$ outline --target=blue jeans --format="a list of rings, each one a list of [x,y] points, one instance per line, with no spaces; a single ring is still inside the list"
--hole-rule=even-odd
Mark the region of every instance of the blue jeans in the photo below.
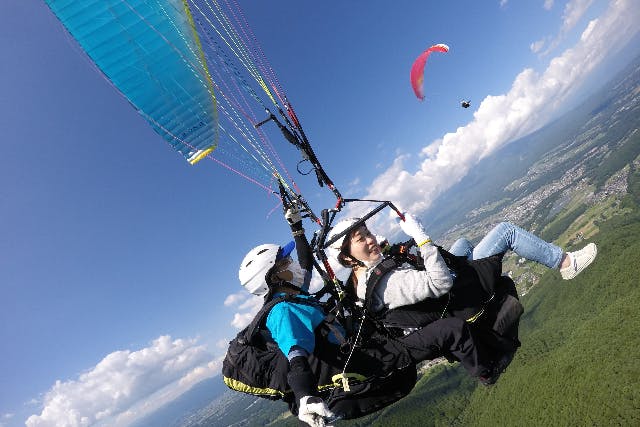
[[[470,259],[478,259],[487,257],[511,250],[520,256],[532,261],[537,262],[551,268],[558,268],[562,259],[564,252],[560,247],[545,241],[525,230],[507,222],[502,222],[493,228],[475,247],[466,238],[461,238],[454,243],[449,251],[453,254],[459,256],[465,256]]]

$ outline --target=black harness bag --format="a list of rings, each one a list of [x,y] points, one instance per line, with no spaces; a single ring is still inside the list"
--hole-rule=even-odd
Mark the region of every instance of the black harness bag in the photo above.
[[[308,358],[311,369],[318,380],[318,394],[333,412],[343,419],[357,418],[379,410],[407,395],[416,383],[416,367],[403,345],[366,320],[361,320],[360,327],[367,333],[360,333],[356,343],[355,337],[338,345],[330,343],[325,337],[335,330],[335,317],[327,316],[320,326],[316,328],[316,350]],[[225,384],[233,390],[273,400],[281,399],[287,402],[292,413],[297,414],[297,405],[292,391],[287,383],[288,361],[264,326],[264,320],[273,306],[284,301],[303,304],[316,304],[305,299],[292,296],[282,296],[267,302],[261,309],[250,324],[231,341],[222,366],[222,373]]]

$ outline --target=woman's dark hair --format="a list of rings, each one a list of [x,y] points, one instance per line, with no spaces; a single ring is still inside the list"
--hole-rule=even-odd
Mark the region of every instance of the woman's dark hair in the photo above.
[[[338,262],[345,267],[351,268],[357,265],[362,265],[361,261],[358,260],[352,257],[350,253],[350,247],[351,239],[356,232],[362,227],[367,227],[364,223],[359,228],[354,229],[345,235],[342,243],[340,247],[340,251],[337,257]]]

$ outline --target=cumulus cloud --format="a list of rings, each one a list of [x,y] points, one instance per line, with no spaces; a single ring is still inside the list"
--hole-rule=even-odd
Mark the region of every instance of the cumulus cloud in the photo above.
[[[554,4],[554,0],[545,0],[543,6],[544,9],[546,10],[550,10],[552,9]]]
[[[567,3],[563,15],[563,24],[560,33],[563,34],[573,29],[580,19],[586,12],[594,0],[574,0]]]
[[[224,306],[232,306],[237,305],[247,299],[247,293],[245,292],[239,292],[227,296],[224,302]]]
[[[245,291],[241,291],[227,296],[224,302],[225,306],[233,307],[237,308],[240,312],[234,314],[231,325],[238,329],[241,329],[248,325],[253,317],[259,310],[263,303],[263,298],[255,296]]]
[[[178,384],[181,389],[185,390],[190,388],[194,385],[208,378],[215,376],[220,370],[224,356],[220,356],[219,358],[211,361],[203,365],[197,366],[179,379]]]
[[[42,412],[38,415],[31,415],[26,422],[27,427],[57,426],[126,425],[138,418],[145,415],[174,399],[199,381],[212,376],[219,371],[220,361],[214,360],[202,345],[198,344],[196,339],[172,339],[168,336],[161,336],[152,342],[150,346],[137,351],[125,350],[117,351],[108,355],[93,368],[83,373],[75,380],[59,381],[45,394]]]
[[[567,3],[563,12],[562,20],[562,24],[558,34],[555,38],[549,37],[550,40],[545,51],[541,53],[541,56],[546,56],[556,48],[563,40],[567,35],[579,22],[593,2],[593,0],[572,0]],[[538,46],[536,41],[532,46],[532,51],[535,53],[541,52],[542,46]],[[540,47],[536,52],[533,47]]]
[[[224,338],[215,342],[214,345],[216,349],[222,350],[225,352],[226,352],[230,340],[228,338]]]
[[[534,53],[539,53],[544,48],[546,41],[545,39],[541,39],[530,44],[530,50]]]
[[[241,329],[248,325],[264,303],[264,299],[261,297],[255,296],[245,292],[242,296],[243,300],[238,300],[239,304],[235,304],[240,312],[235,313],[231,322],[232,326],[238,329]],[[234,295],[240,295],[239,293]]]
[[[587,76],[617,47],[622,47],[638,32],[640,19],[640,10],[634,0],[615,0],[601,17],[589,23],[578,43],[550,61],[546,69],[541,74],[527,68],[517,75],[509,91],[505,94],[488,96],[481,102],[472,122],[444,136],[423,149],[421,153],[424,159],[415,171],[405,169],[406,155],[398,156],[389,168],[377,177],[369,187],[365,198],[390,200],[415,213],[424,212],[436,197],[464,177],[470,169],[483,158],[513,140],[529,133],[545,124]],[[587,5],[588,1],[575,1],[570,12],[565,12],[567,27]],[[384,229],[379,231],[384,234],[388,233]]]

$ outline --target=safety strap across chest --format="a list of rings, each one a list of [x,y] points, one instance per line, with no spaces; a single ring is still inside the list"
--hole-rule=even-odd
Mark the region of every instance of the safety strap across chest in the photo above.
[[[369,277],[366,283],[366,289],[364,305],[367,311],[373,312],[373,295],[374,291],[384,276],[385,276],[400,265],[399,261],[392,257],[386,258],[375,267],[373,268]]]

